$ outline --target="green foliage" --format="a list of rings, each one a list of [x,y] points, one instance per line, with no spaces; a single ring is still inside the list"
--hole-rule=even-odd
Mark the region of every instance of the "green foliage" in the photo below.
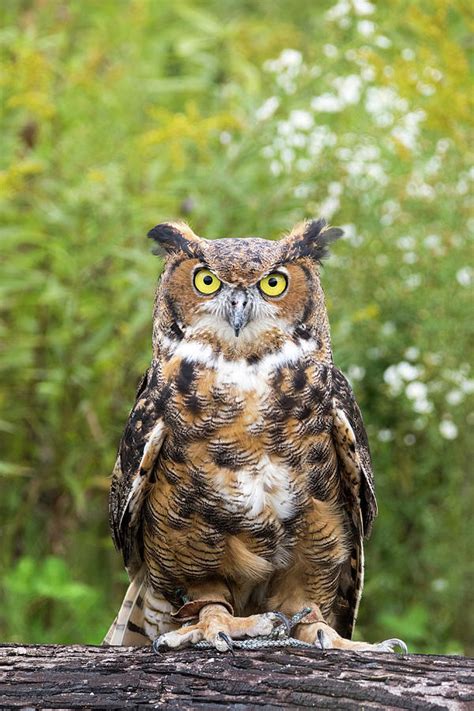
[[[397,0],[375,7],[365,0],[311,3],[215,1],[39,2],[18,0],[7,3],[0,40],[3,56],[0,171],[2,271],[0,290],[2,347],[0,351],[2,571],[1,638],[14,641],[99,642],[117,610],[126,582],[107,530],[107,489],[116,447],[134,396],[134,386],[149,359],[152,291],[161,265],[150,253],[143,234],[161,219],[185,218],[204,236],[257,234],[274,238],[304,217],[323,215],[346,228],[347,240],[336,245],[323,277],[330,311],[336,361],[351,377],[368,426],[377,478],[380,515],[367,550],[367,578],[358,634],[369,640],[402,635],[414,650],[436,652],[473,651],[471,530],[472,484],[468,474],[472,456],[467,430],[474,418],[469,400],[474,385],[467,357],[472,344],[472,270],[468,266],[470,190],[469,149],[468,9],[462,2]]]
[[[61,642],[75,643],[78,627],[84,636],[94,638],[97,626],[102,624],[100,614],[99,593],[87,584],[71,581],[70,571],[65,561],[59,557],[47,556],[38,565],[32,557],[22,556],[14,568],[4,575],[5,595],[5,607],[9,614],[7,623],[12,631],[12,641],[19,642],[26,640],[32,643],[44,642],[45,624],[50,628],[48,639],[50,643]]]

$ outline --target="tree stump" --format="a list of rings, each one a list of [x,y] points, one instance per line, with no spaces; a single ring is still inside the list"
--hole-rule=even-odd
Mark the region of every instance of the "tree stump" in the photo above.
[[[235,654],[190,649],[178,652],[166,652],[156,656],[150,648],[75,646],[38,646],[0,645],[0,707],[30,709],[162,709],[213,711],[257,709],[273,710],[314,708],[359,711],[363,709],[474,709],[474,660],[456,656],[407,655],[364,653],[346,653],[308,649],[287,649],[252,651],[237,650]]]

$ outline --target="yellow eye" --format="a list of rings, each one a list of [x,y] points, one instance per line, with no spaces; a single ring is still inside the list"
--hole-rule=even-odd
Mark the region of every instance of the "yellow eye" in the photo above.
[[[259,286],[260,290],[266,295],[272,297],[280,296],[286,289],[288,284],[287,278],[284,274],[277,272],[273,272],[268,275],[261,280],[260,279]]]
[[[215,293],[221,288],[221,282],[209,269],[203,268],[198,270],[194,276],[194,286],[201,294],[210,295]]]

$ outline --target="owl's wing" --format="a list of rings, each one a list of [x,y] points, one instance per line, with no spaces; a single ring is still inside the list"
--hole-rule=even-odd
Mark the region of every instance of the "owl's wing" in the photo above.
[[[340,370],[333,366],[332,374],[333,392],[333,424],[332,435],[338,458],[338,465],[341,488],[347,513],[352,526],[350,558],[341,567],[338,590],[331,622],[342,636],[351,638],[357,614],[362,591],[364,575],[364,562],[363,539],[369,535],[377,510],[370,452],[366,433],[361,413],[350,385]]]
[[[153,481],[155,464],[166,434],[163,416],[163,405],[167,395],[161,383],[158,363],[154,361],[140,382],[137,392],[135,404],[130,413],[119,447],[118,454],[112,477],[109,501],[109,520],[115,545],[122,553],[125,565],[132,578],[142,564],[141,521],[141,511],[143,503]]]
[[[338,456],[343,492],[348,510],[356,528],[364,537],[369,537],[373,521],[377,513],[377,508],[371,459],[367,436],[361,413],[350,384],[340,370],[333,365],[332,377],[333,387],[333,439]]]

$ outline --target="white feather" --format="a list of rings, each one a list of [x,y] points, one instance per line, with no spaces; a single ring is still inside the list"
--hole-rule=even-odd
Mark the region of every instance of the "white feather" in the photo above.
[[[282,521],[290,518],[294,510],[294,498],[291,485],[290,471],[286,465],[274,461],[266,454],[261,457],[256,467],[236,471],[236,480],[239,491],[239,501],[246,510],[249,518],[257,518],[267,506],[272,510],[277,518]]]

